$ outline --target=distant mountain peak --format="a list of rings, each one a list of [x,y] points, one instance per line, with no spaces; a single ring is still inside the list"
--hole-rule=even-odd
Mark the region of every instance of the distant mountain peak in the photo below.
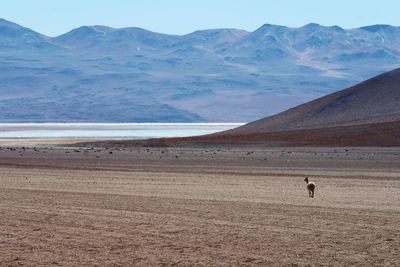
[[[104,37],[111,32],[116,30],[110,27],[98,25],[92,26],[82,26],[74,29],[66,33],[55,38],[55,41],[61,44],[65,44],[69,46],[81,46],[80,43],[91,46],[90,42],[94,42],[94,44],[99,40]]]
[[[11,40],[24,40],[27,42],[35,41],[35,42],[39,41],[40,42],[47,38],[47,37],[28,28],[22,26],[18,24],[0,18],[0,44],[2,40],[1,37],[4,37]]]
[[[375,24],[377,25],[373,25],[362,27],[360,29],[371,32],[377,32],[381,31],[392,30],[399,29],[399,27],[391,26],[393,25],[383,24]]]
[[[297,29],[312,31],[316,31],[321,29],[332,30],[342,32],[346,31],[341,27],[336,25],[329,26],[325,26],[317,23],[309,23]]]
[[[58,37],[64,36],[68,36],[81,37],[85,37],[89,35],[103,35],[112,30],[114,29],[109,27],[103,26],[82,26],[77,28],[76,28]]]
[[[302,28],[308,28],[308,29],[312,28],[316,28],[323,27],[323,26],[317,23],[307,23],[309,24],[305,24]]]
[[[119,34],[127,34],[133,36],[147,35],[162,36],[172,36],[170,35],[156,32],[148,30],[143,28],[137,27],[127,27],[123,28],[115,29],[116,30],[112,33]]]
[[[85,26],[88,27],[95,31],[105,33],[111,32],[117,29],[110,27],[102,25],[94,25],[92,26]]]
[[[286,26],[275,24],[266,23],[264,24],[259,28],[279,28],[283,27],[286,28]]]
[[[3,31],[7,30],[12,31],[20,31],[31,32],[33,33],[34,31],[28,28],[22,26],[18,24],[0,18],[0,33]],[[38,33],[37,33],[38,35],[40,34]]]
[[[255,32],[259,32],[274,31],[283,31],[288,29],[290,29],[286,26],[271,24],[267,24],[269,23],[265,24],[264,24],[255,31]]]

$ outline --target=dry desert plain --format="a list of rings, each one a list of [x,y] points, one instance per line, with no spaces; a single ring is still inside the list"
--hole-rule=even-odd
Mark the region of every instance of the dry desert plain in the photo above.
[[[400,148],[270,148],[266,147],[164,148],[65,148],[46,145],[34,147],[1,147],[0,155],[0,266],[145,266],[172,265],[181,266],[400,266]],[[309,198],[304,181],[306,175],[317,184],[315,198]]]

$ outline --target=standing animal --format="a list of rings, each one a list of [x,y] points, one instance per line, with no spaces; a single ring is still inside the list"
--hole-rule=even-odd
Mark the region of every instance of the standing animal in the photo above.
[[[316,186],[314,182],[309,182],[309,180],[307,176],[304,180],[307,184],[306,186],[308,190],[309,194],[310,195],[308,196],[313,198],[314,196],[314,191]]]

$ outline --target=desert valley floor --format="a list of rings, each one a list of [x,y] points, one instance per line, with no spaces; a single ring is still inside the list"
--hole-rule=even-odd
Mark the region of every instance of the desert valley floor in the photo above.
[[[0,152],[0,266],[155,266],[159,265],[202,266],[400,266],[400,148],[223,148],[110,148],[106,149],[47,147],[3,147]],[[317,184],[315,198],[309,198],[304,181],[306,175]]]

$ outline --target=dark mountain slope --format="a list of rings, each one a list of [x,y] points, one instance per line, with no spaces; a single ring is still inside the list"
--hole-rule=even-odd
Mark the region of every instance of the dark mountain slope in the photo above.
[[[228,132],[231,134],[237,134],[260,133],[307,129],[346,126],[387,122],[400,120],[400,68],[373,78],[349,88],[326,96],[296,107],[276,115],[253,122]]]

